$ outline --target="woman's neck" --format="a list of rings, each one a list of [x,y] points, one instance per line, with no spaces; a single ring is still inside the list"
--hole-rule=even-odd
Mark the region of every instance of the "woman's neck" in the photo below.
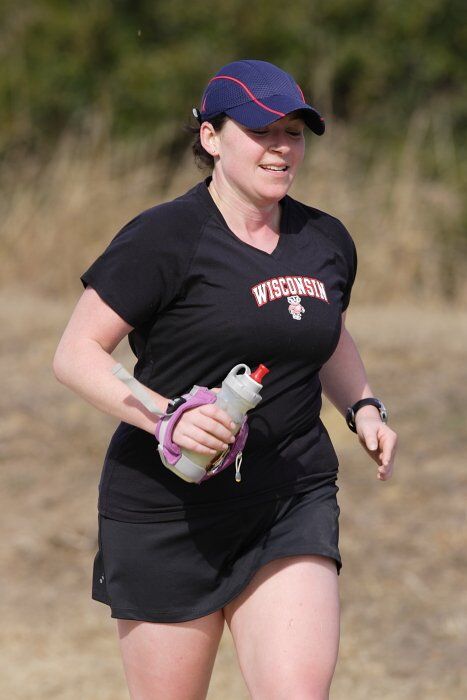
[[[214,201],[224,218],[230,229],[239,236],[253,237],[259,234],[268,235],[280,233],[280,222],[281,210],[278,202],[274,202],[261,207],[256,206],[242,198],[233,188],[223,183],[214,173],[209,186],[209,191]]]

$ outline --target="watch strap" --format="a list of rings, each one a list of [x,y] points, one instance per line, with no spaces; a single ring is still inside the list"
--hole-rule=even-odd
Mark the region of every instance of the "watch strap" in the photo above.
[[[387,423],[388,415],[387,409],[381,401],[374,397],[368,397],[360,400],[347,409],[346,416],[346,421],[349,428],[356,433],[355,415],[360,408],[368,405],[372,405],[378,409],[382,422]]]
[[[183,396],[180,396],[170,399],[166,410],[166,415],[170,415],[174,413],[181,405],[187,401],[187,399]]]

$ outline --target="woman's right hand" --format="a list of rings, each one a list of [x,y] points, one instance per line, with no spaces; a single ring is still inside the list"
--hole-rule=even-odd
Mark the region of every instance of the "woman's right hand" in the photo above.
[[[177,422],[171,438],[179,447],[202,454],[213,456],[227,449],[235,440],[234,431],[237,427],[226,412],[214,404],[207,404],[185,411]]]

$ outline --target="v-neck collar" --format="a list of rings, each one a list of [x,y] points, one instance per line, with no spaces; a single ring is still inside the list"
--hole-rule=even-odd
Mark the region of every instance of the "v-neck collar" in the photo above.
[[[281,208],[280,225],[280,231],[278,241],[276,247],[270,253],[248,243],[239,238],[230,228],[220,210],[211,195],[209,189],[209,185],[213,177],[209,176],[199,186],[200,194],[210,210],[211,210],[227,233],[240,245],[250,249],[261,255],[277,259],[281,254],[284,247],[287,236],[288,224],[288,214],[289,210],[288,203],[288,197],[286,196],[278,202]]]

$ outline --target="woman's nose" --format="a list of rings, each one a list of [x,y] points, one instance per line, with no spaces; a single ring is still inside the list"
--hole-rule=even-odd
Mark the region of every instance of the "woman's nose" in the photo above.
[[[287,143],[285,138],[277,137],[272,139],[269,145],[269,150],[277,152],[283,153],[287,151],[289,147]]]

